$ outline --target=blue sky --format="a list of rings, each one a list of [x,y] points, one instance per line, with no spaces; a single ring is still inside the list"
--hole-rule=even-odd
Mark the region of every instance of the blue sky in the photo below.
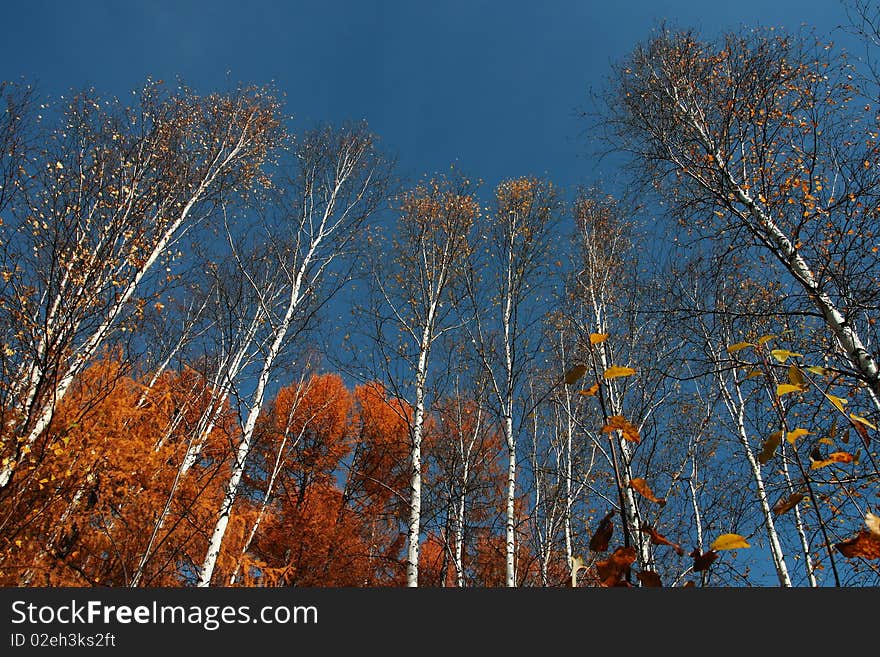
[[[564,187],[614,179],[614,172],[588,155],[586,124],[577,114],[588,105],[588,90],[601,88],[610,67],[665,18],[675,26],[693,26],[705,33],[753,25],[796,27],[805,22],[828,34],[846,18],[839,1],[743,0],[734,3],[687,0],[580,1],[568,0],[439,0],[233,1],[130,0],[125,2],[32,0],[4,3],[4,37],[0,42],[0,78],[35,81],[42,93],[54,96],[89,85],[104,94],[123,96],[150,76],[171,81],[178,75],[201,93],[228,87],[227,80],[260,83],[273,81],[285,95],[295,130],[318,122],[365,118],[399,162],[401,174],[413,177],[444,170],[454,161],[463,171],[492,185],[502,178],[527,174],[546,175]]]

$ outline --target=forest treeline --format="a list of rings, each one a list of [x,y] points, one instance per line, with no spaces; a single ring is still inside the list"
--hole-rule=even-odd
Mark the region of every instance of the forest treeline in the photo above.
[[[876,69],[811,34],[752,29],[705,40],[694,32],[661,28],[613,68],[592,129],[622,163],[614,195],[596,187],[567,190],[528,174],[489,188],[457,169],[415,182],[400,181],[378,138],[362,122],[293,132],[274,88],[246,86],[207,95],[151,80],[126,103],[85,91],[49,104],[24,82],[0,84],[0,583],[7,586],[692,586],[696,585],[863,586],[880,584],[880,480],[877,427],[880,420],[878,215],[880,211],[880,118]],[[870,46],[878,41],[876,13],[868,3],[853,5],[852,32]]]

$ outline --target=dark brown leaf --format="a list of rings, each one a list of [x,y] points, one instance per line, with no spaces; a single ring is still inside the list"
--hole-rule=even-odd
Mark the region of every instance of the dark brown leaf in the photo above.
[[[860,436],[861,437],[866,448],[869,448],[870,444],[870,437],[866,427],[858,422],[852,422],[852,425]]]
[[[585,374],[588,369],[586,365],[580,364],[574,367],[565,374],[564,379],[564,384],[570,385],[576,382]]]
[[[613,533],[613,525],[612,518],[615,512],[612,510],[601,520],[596,531],[590,540],[589,545],[590,549],[596,552],[601,552],[607,550],[611,538]]]
[[[791,510],[804,499],[804,495],[800,493],[794,493],[787,498],[782,498],[776,503],[772,509],[775,515],[781,515]]]
[[[695,548],[690,555],[694,560],[693,570],[697,572],[708,570],[711,565],[719,556],[717,552],[711,550],[704,553],[700,554],[699,550]]]
[[[662,583],[660,577],[655,571],[643,570],[637,573],[637,577],[643,587],[662,587]]]

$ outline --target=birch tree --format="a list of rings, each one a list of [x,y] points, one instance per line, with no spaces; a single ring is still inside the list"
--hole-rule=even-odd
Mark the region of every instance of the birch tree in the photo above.
[[[822,321],[830,338],[827,352],[837,366],[868,387],[876,410],[880,410],[880,390],[875,321],[878,293],[875,247],[880,160],[875,112],[859,93],[851,66],[832,48],[804,36],[790,36],[763,31],[726,35],[717,42],[702,41],[691,32],[664,31],[636,49],[615,72],[615,87],[608,99],[609,119],[616,145],[629,153],[670,203],[670,209],[688,229],[722,240],[731,250],[752,247],[768,257],[768,275],[782,277],[792,288],[785,303]]]
[[[253,441],[254,432],[277,362],[292,339],[307,328],[315,316],[315,303],[319,308],[338,287],[327,288],[327,280],[336,262],[354,253],[362,230],[385,198],[388,171],[386,162],[376,149],[375,139],[362,124],[339,129],[323,128],[307,133],[295,146],[293,168],[280,185],[279,192],[273,200],[275,214],[268,226],[266,255],[275,271],[276,284],[265,288],[249,277],[246,263],[241,263],[241,274],[253,287],[265,318],[261,327],[260,355],[255,364],[257,375],[251,393],[237,389],[238,404],[244,409],[241,433],[222,503],[199,574],[197,586],[209,586]]]
[[[472,183],[459,175],[447,178],[436,178],[418,185],[402,195],[398,206],[400,214],[389,251],[390,262],[376,262],[373,268],[373,283],[376,297],[369,315],[371,337],[375,346],[373,371],[384,373],[390,395],[396,402],[395,409],[411,409],[404,419],[409,427],[409,507],[406,548],[406,582],[409,587],[418,587],[418,578],[422,499],[422,445],[429,406],[429,379],[432,350],[437,339],[462,323],[456,309],[470,248],[469,235],[480,212]]]
[[[540,339],[542,313],[550,296],[548,281],[552,262],[553,232],[560,219],[562,207],[557,190],[550,182],[531,178],[521,178],[504,182],[496,190],[494,211],[487,219],[488,225],[482,237],[487,241],[475,250],[476,260],[468,280],[468,293],[473,319],[467,327],[472,340],[477,346],[477,356],[490,381],[490,393],[503,430],[507,450],[508,464],[505,500],[505,562],[506,586],[516,586],[516,529],[517,451],[519,426],[524,421],[524,379],[529,376]]]
[[[278,103],[267,90],[251,88],[201,97],[182,87],[170,93],[151,82],[138,94],[138,105],[130,108],[102,101],[88,92],[75,96],[64,109],[63,125],[47,136],[39,157],[30,162],[23,194],[13,199],[4,273],[9,294],[3,307],[4,324],[17,327],[4,349],[15,361],[14,376],[5,383],[13,407],[3,426],[3,459],[0,468],[0,488],[6,489],[21,461],[49,425],[55,409],[75,380],[109,338],[131,329],[124,320],[137,318],[146,287],[162,284],[172,273],[173,260],[183,254],[175,247],[183,234],[197,226],[227,199],[245,193],[264,177],[260,169],[281,138]]]

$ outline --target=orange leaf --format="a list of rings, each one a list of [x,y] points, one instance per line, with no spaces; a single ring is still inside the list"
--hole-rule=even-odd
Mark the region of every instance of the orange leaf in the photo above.
[[[630,481],[630,487],[639,493],[645,498],[662,506],[666,504],[666,498],[657,498],[649,487],[644,478],[632,478]]]
[[[640,529],[641,532],[649,535],[653,544],[658,545],[666,545],[671,547],[680,555],[684,555],[684,550],[679,545],[674,543],[658,532],[646,523],[643,523]]]
[[[622,584],[629,570],[631,565],[636,559],[636,548],[631,546],[629,547],[618,547],[614,552],[607,560],[596,562],[596,569],[602,585],[607,587],[611,587]]]
[[[851,558],[880,559],[880,536],[877,535],[867,530],[860,530],[857,535],[845,541],[835,544],[835,548],[846,557]]]
[[[601,520],[596,531],[590,540],[589,545],[590,549],[596,552],[601,552],[608,549],[608,545],[613,533],[613,525],[612,518],[614,514],[614,510],[612,510]]]
[[[608,333],[591,333],[589,337],[589,341],[591,345],[599,344],[606,341],[608,337]]]
[[[601,431],[607,433],[617,430],[621,430],[625,439],[636,443],[640,443],[640,435],[638,429],[629,423],[626,419],[619,415],[615,415],[608,418],[607,424],[602,427]]]
[[[813,459],[811,462],[811,469],[818,469],[836,463],[850,463],[854,461],[854,456],[847,452],[837,451],[829,454],[827,459]]]
[[[599,383],[596,383],[586,390],[577,391],[582,395],[589,396],[594,396],[598,393],[599,387]]]

